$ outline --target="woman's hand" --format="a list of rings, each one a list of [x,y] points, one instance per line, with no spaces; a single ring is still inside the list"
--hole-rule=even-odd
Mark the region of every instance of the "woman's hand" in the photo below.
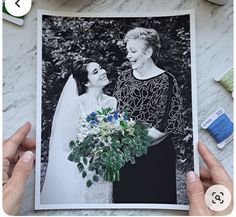
[[[3,142],[3,208],[5,212],[9,215],[16,215],[19,210],[21,205],[22,199],[25,189],[25,184],[34,164],[34,155],[32,151],[28,151],[35,148],[35,139],[26,138],[31,128],[31,123],[27,122],[20,128],[8,139]]]
[[[207,167],[208,168],[201,168],[200,173],[200,178],[193,172],[188,172],[187,177],[187,189],[189,200],[190,209],[189,210],[189,215],[227,215],[232,211],[233,207],[233,183],[231,179],[227,173],[222,165],[207,148],[202,142],[198,142],[198,149],[201,156]],[[204,196],[207,189],[211,186],[218,184],[225,186],[230,192],[232,197],[231,205],[226,209],[220,212],[216,212],[209,209],[205,203]]]
[[[166,134],[161,132],[153,127],[151,128],[149,128],[148,131],[148,135],[154,139],[152,140],[156,140],[154,141],[159,140],[160,140],[160,141],[165,138]]]

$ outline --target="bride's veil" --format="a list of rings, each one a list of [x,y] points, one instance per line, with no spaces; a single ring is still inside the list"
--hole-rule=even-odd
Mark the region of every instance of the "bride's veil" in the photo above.
[[[75,133],[76,127],[77,115],[80,111],[76,111],[76,100],[78,97],[77,85],[72,75],[70,75],[64,87],[59,99],[54,115],[51,129],[51,133],[49,145],[49,155],[52,154],[52,150],[55,149],[61,149],[69,151],[69,142],[74,138],[76,131]]]
[[[61,203],[64,201],[72,202],[75,198],[71,197],[74,195],[74,186],[67,187],[73,183],[71,180],[76,173],[76,178],[79,178],[77,168],[75,164],[68,160],[69,152],[69,144],[71,140],[75,139],[76,135],[76,131],[78,123],[78,115],[81,111],[78,111],[77,100],[78,98],[77,85],[72,75],[68,79],[63,89],[58,102],[54,115],[51,130],[51,134],[49,144],[48,162],[46,174],[43,187],[40,198],[41,202],[46,204],[49,203]]]

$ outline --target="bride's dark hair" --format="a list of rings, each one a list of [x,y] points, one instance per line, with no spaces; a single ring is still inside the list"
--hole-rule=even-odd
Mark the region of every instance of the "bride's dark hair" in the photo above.
[[[86,93],[87,89],[86,84],[87,84],[89,80],[88,79],[88,73],[87,68],[88,64],[95,61],[89,58],[78,58],[73,64],[73,69],[72,71],[73,77],[75,80],[77,84],[78,91],[78,95],[80,95]]]

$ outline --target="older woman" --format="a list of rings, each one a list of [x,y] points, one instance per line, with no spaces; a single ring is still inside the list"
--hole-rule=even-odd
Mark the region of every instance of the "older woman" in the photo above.
[[[160,41],[158,33],[154,29],[136,28],[127,33],[125,37],[127,52],[127,57],[131,64],[132,69],[125,71],[120,74],[114,96],[118,99],[118,110],[122,111],[126,109],[130,117],[136,120],[140,120],[151,125],[150,134],[154,139],[153,145],[149,149],[147,155],[137,158],[136,164],[126,164],[122,169],[120,173],[120,182],[114,183],[113,190],[113,201],[116,203],[161,203],[176,204],[176,154],[171,135],[183,132],[183,122],[181,115],[182,102],[178,86],[176,80],[172,74],[158,67],[157,65],[160,47]]]

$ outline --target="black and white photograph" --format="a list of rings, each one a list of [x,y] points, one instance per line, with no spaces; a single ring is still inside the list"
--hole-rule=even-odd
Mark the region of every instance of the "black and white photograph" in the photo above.
[[[109,208],[113,209],[125,208],[188,209],[188,200],[185,181],[187,171],[194,171],[198,174],[198,155],[196,149],[196,144],[198,140],[196,90],[195,55],[195,19],[194,10],[184,12],[121,14],[74,14],[54,13],[43,11],[38,12],[38,42],[37,108],[37,125],[36,182],[35,209],[104,209]]]

